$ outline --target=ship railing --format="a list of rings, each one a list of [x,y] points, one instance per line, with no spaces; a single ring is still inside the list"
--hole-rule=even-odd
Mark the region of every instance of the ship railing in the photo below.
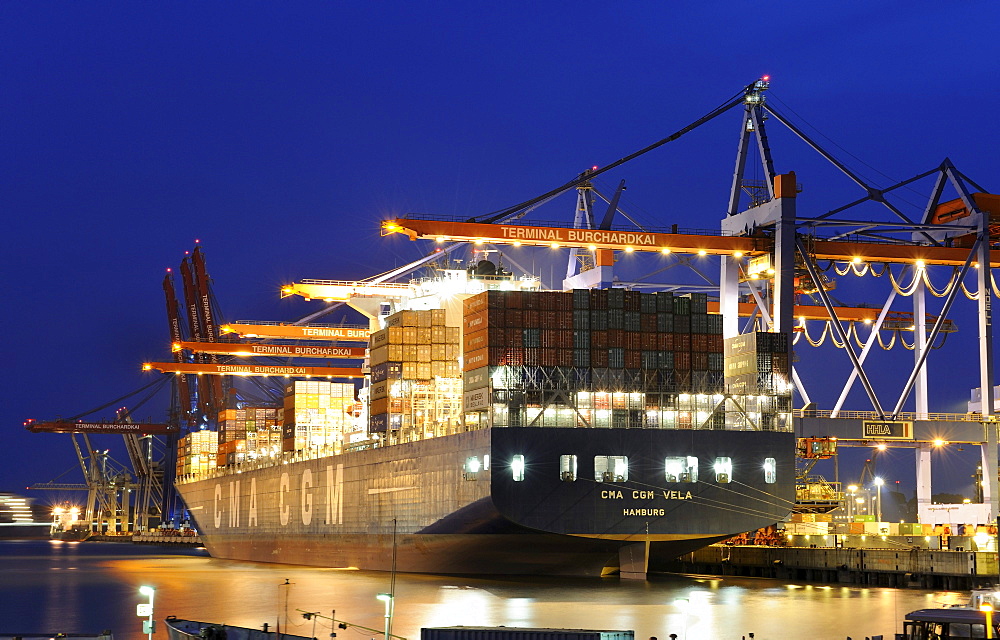
[[[930,412],[925,413],[909,412],[901,412],[891,419],[895,421],[930,421],[953,422],[984,422],[983,416],[978,412],[956,413]],[[875,411],[849,411],[841,410],[835,414],[830,410],[809,410],[795,409],[792,414],[797,418],[837,418],[871,420],[883,420]]]

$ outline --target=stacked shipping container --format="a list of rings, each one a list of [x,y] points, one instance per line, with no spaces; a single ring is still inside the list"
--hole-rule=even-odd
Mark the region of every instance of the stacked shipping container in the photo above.
[[[460,427],[462,418],[462,384],[459,366],[461,328],[446,326],[446,315],[443,309],[401,311],[386,318],[386,328],[372,334],[370,344],[371,383],[370,388],[370,433],[391,434],[403,441],[453,433]]]
[[[356,428],[352,413],[355,400],[355,388],[353,383],[338,383],[326,381],[296,381],[286,386],[282,427],[282,450],[287,451],[326,447],[337,449]]]
[[[248,433],[255,432],[260,428],[269,428],[280,424],[278,417],[279,408],[271,406],[242,406],[244,407],[226,409],[220,412],[218,418],[218,440],[220,444],[237,440],[244,440],[248,438]]]
[[[466,412],[491,410],[494,426],[529,424],[560,426],[682,426],[719,420],[706,394],[718,394],[723,390],[722,317],[708,314],[706,294],[644,293],[619,289],[532,293],[489,291],[467,299],[464,308],[464,365]],[[471,392],[486,388],[489,394]]]
[[[203,474],[214,470],[217,466],[217,455],[219,446],[217,432],[204,430],[189,433],[178,440],[176,472],[178,476],[193,474]]]
[[[781,393],[787,392],[791,375],[788,338],[788,333],[752,332],[727,339],[724,346],[725,366],[725,385],[731,392],[740,394]]]

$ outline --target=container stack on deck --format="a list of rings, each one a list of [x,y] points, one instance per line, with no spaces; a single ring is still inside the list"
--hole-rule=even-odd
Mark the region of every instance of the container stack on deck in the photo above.
[[[386,328],[372,334],[370,345],[371,384],[370,389],[370,432],[380,434],[386,434],[403,442],[457,432],[462,422],[462,382],[458,365],[460,328],[446,326],[446,312],[442,309],[400,311],[386,318]]]
[[[178,440],[176,472],[178,476],[193,474],[203,474],[215,470],[217,466],[217,457],[219,444],[217,432],[205,430],[191,432]]]
[[[472,423],[490,420],[493,426],[623,427],[722,427],[725,413],[715,410],[723,388],[722,317],[707,314],[707,295],[696,293],[680,296],[669,293],[652,294],[616,289],[563,292],[537,292],[487,291],[464,301],[464,364],[466,421]]]
[[[351,413],[355,400],[355,387],[353,383],[340,383],[325,381],[296,381],[286,386],[282,426],[282,451],[294,451],[309,448],[339,448],[355,429],[354,420]]]

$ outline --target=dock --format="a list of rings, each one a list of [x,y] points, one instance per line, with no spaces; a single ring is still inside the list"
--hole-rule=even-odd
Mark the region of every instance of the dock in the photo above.
[[[742,546],[713,545],[684,555],[667,564],[669,572],[771,578],[787,581],[797,581],[889,587],[956,590],[962,590],[992,586],[998,582],[998,553],[963,549],[895,548]]]

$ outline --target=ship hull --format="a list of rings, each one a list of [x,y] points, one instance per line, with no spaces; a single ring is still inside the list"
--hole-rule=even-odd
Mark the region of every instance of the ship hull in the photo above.
[[[208,550],[215,558],[379,570],[396,570],[423,573],[601,575],[617,566],[621,548],[649,543],[651,562],[674,557],[735,534],[771,524],[785,517],[794,498],[794,436],[785,432],[642,429],[571,429],[529,427],[485,429],[386,447],[240,469],[177,483]],[[692,456],[701,461],[698,482],[668,482],[664,475],[665,456]],[[596,456],[618,456],[627,459],[628,477],[608,481],[596,471]],[[717,483],[712,464],[720,458],[733,461],[729,481]],[[774,482],[766,483],[760,468],[767,457],[774,461]],[[569,479],[562,471],[568,455],[578,467]]]

